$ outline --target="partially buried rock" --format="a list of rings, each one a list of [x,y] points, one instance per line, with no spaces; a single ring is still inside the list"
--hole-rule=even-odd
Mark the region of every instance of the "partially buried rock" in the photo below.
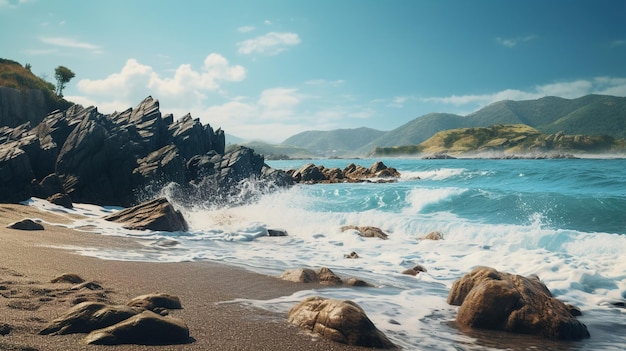
[[[190,342],[189,331],[188,327],[181,319],[170,317],[165,317],[150,311],[145,311],[123,321],[105,328],[93,331],[83,340],[88,344],[112,345],[125,344],[158,345],[177,344],[181,344]]]
[[[104,217],[105,220],[112,221],[124,224],[124,228],[136,230],[143,230],[166,231],[171,232],[188,230],[188,225],[180,211],[175,210],[166,198],[158,198]]]
[[[329,268],[323,267],[318,272],[318,278],[320,283],[326,285],[342,285],[343,283],[342,279],[338,276],[331,270]]]
[[[97,302],[84,302],[76,305],[69,310],[63,315],[53,320],[38,333],[42,335],[47,335],[52,334],[54,335],[80,333],[87,333],[97,329],[105,328],[121,321],[125,320],[138,313],[136,310],[129,306],[123,305],[109,305]]]
[[[459,324],[475,328],[482,328],[537,335],[552,339],[575,340],[586,338],[590,336],[586,326],[578,321],[566,304],[553,297],[545,285],[536,277],[524,277],[512,274],[500,272],[488,267],[477,267],[453,284],[448,297],[448,304],[460,306],[456,320]]]
[[[8,228],[19,230],[33,231],[36,230],[44,230],[44,228],[41,224],[34,221],[30,219],[23,219],[23,220],[9,224]]]
[[[50,283],[64,283],[79,284],[85,282],[83,278],[76,274],[72,273],[66,273],[52,279]]]
[[[127,305],[133,307],[138,307],[149,310],[153,311],[157,309],[182,309],[182,305],[179,297],[172,295],[160,293],[156,293],[154,294],[148,294],[139,296],[127,302]]]
[[[289,322],[318,334],[333,341],[351,345],[387,349],[395,348],[394,344],[377,328],[367,316],[362,308],[352,301],[346,300],[328,299],[320,297],[309,297],[292,308],[288,313]]]
[[[347,225],[341,227],[341,231],[353,230],[357,231],[360,236],[370,238],[376,237],[384,240],[388,239],[388,235],[379,228],[371,226],[361,226]]]

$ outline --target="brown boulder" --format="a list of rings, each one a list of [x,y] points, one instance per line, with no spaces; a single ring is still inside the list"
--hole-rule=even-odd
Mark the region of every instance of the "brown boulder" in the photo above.
[[[384,240],[388,239],[388,235],[379,228],[370,226],[360,226],[349,225],[345,226],[342,226],[341,229],[342,232],[348,230],[356,230],[360,236],[365,237],[376,237],[380,238]]]
[[[343,283],[342,279],[333,272],[329,268],[323,267],[318,272],[318,278],[320,283],[326,285],[342,285]]]
[[[419,274],[421,272],[427,272],[426,268],[418,264],[412,268],[405,270],[401,273],[403,274],[415,276]]]
[[[182,309],[182,306],[179,297],[172,295],[160,293],[156,293],[154,294],[149,294],[143,295],[136,297],[129,301],[126,305],[133,307],[137,307],[153,311],[156,309]]]
[[[472,327],[538,335],[552,339],[575,340],[590,337],[587,327],[575,318],[566,304],[553,297],[547,288],[536,276],[529,278],[507,273],[499,272],[492,268],[486,267],[477,267],[454,283],[448,297],[448,304],[460,306],[456,320],[461,325]]]
[[[300,283],[317,283],[319,280],[317,272],[315,270],[306,268],[300,268],[298,269],[289,269],[283,272],[280,278],[284,280]]]
[[[125,320],[138,313],[136,310],[131,307],[123,305],[109,305],[97,302],[83,302],[74,306],[63,315],[53,320],[38,333],[42,335],[47,335],[51,334],[55,335],[79,333],[87,333],[93,330],[104,328]]]
[[[144,311],[125,320],[105,328],[92,331],[88,334],[84,340],[88,344],[110,345],[127,344],[156,345],[181,344],[190,342],[189,331],[188,327],[181,319],[170,317],[164,317],[153,312],[149,311]]]
[[[166,231],[172,232],[177,231],[184,231],[188,230],[188,225],[180,211],[175,210],[173,206],[168,202],[166,198],[158,198],[104,217],[105,220],[116,222],[124,224],[124,228],[136,230],[143,230]]]
[[[361,307],[352,301],[346,300],[327,299],[320,297],[309,297],[292,308],[288,313],[288,321],[293,324],[312,331],[328,339],[345,344],[377,348],[388,349],[395,348],[395,345],[379,330],[375,326],[367,316]]]
[[[444,238],[444,234],[438,231],[432,231],[425,236],[420,238],[420,240],[443,240]]]

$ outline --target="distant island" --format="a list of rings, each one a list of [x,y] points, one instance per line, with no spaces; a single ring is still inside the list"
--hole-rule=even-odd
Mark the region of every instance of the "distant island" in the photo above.
[[[427,155],[449,155],[474,156],[485,155],[495,157],[505,157],[509,155],[546,155],[556,157],[562,157],[567,154],[624,153],[626,149],[626,139],[616,139],[610,136],[568,135],[562,132],[547,134],[542,133],[536,129],[524,124],[514,125],[495,125],[488,127],[462,128],[443,131],[437,133],[427,140],[417,145],[389,147],[377,147],[368,156],[380,156]]]

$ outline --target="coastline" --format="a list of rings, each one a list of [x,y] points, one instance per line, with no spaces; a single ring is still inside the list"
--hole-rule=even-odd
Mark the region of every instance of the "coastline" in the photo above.
[[[80,232],[49,223],[69,223],[67,217],[39,210],[31,206],[1,204],[0,209],[0,284],[0,324],[8,325],[11,329],[7,335],[0,335],[0,350],[84,350],[86,346],[82,341],[84,334],[53,336],[36,334],[47,323],[72,307],[71,298],[55,291],[69,288],[50,283],[51,279],[65,273],[74,273],[89,281],[95,281],[105,288],[103,294],[113,303],[121,304],[136,296],[159,292],[179,296],[184,309],[170,311],[173,316],[183,319],[188,325],[193,342],[189,344],[160,346],[126,345],[113,346],[115,350],[296,350],[366,350],[364,348],[339,344],[312,335],[287,323],[287,316],[253,308],[235,303],[219,303],[241,298],[268,299],[291,294],[296,291],[318,287],[283,281],[274,277],[253,273],[240,268],[209,262],[154,263],[104,260],[75,254],[69,247],[116,248],[136,249],[140,244],[129,238],[111,237]],[[23,231],[6,228],[8,224],[25,218],[42,219],[45,231]],[[112,349],[111,347],[90,345],[90,349]]]

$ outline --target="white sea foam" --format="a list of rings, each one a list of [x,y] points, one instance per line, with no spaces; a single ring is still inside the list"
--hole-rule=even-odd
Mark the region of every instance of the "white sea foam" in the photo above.
[[[77,204],[74,210],[66,210],[39,200],[33,200],[29,204],[49,211],[83,214],[88,218],[74,222],[71,227],[105,235],[122,235],[132,237],[144,244],[142,250],[95,250],[88,248],[71,248],[82,254],[107,259],[157,261],[213,260],[276,276],[288,268],[308,267],[313,268],[328,267],[344,278],[355,276],[374,284],[377,288],[306,290],[268,301],[248,300],[243,302],[283,313],[306,296],[319,295],[353,300],[363,307],[374,323],[397,343],[407,349],[485,349],[472,344],[472,339],[460,333],[447,323],[455,319],[456,308],[446,304],[447,293],[453,282],[476,266],[490,266],[502,271],[524,275],[537,274],[557,298],[581,307],[585,314],[583,321],[590,326],[600,326],[592,333],[601,333],[607,320],[624,320],[625,310],[611,308],[610,302],[626,299],[626,235],[560,229],[549,226],[549,218],[540,212],[531,212],[524,224],[493,223],[461,217],[445,209],[447,204],[454,204],[470,190],[464,186],[429,186],[407,180],[394,185],[298,186],[261,197],[259,201],[248,205],[210,210],[182,208],[191,228],[187,233],[134,232],[126,230],[117,224],[103,221],[100,217],[117,209]],[[463,168],[439,169],[419,172],[422,179],[448,179],[462,175],[489,175]],[[342,225],[365,225],[378,227],[389,234],[389,239],[363,238],[350,231],[340,231]],[[415,277],[400,274],[418,263],[428,270]],[[419,238],[434,230],[444,233],[445,240],[433,241]],[[267,237],[267,229],[281,228],[289,232],[287,237]],[[610,342],[608,349],[618,349],[626,340],[620,336],[611,336],[619,340]],[[353,210],[349,204],[371,203],[371,209]],[[345,259],[343,255],[356,251],[360,259]],[[401,208],[388,209],[389,203],[403,203]],[[501,201],[499,196],[483,196],[488,201]],[[174,246],[160,245],[165,240],[176,240]],[[437,205],[438,211],[425,211],[430,205]],[[397,192],[380,192],[396,186]],[[476,194],[489,194],[485,190],[479,189]],[[362,195],[363,189],[370,189],[368,195]]]

